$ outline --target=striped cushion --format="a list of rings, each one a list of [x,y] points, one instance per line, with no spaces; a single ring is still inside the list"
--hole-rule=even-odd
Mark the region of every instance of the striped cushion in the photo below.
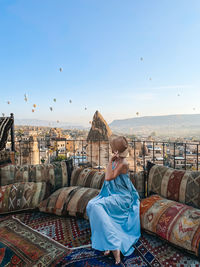
[[[166,198],[172,200],[186,204],[192,206],[196,208],[200,208],[200,171],[178,170],[158,165],[154,165],[150,170],[148,180],[148,188],[149,194],[154,193]]]
[[[78,167],[74,169],[72,173],[70,186],[79,186],[93,188],[97,189],[101,189],[102,186],[105,178],[105,172],[101,171],[102,172],[88,168],[80,168]]]
[[[45,183],[40,183],[42,182],[37,183],[29,182],[26,182],[22,183],[17,183],[4,186],[0,186],[0,214],[3,214],[17,211],[28,210],[37,208],[39,204],[46,196],[46,190],[47,188]]]
[[[5,148],[8,136],[8,133],[14,121],[14,119],[9,117],[0,117],[0,151],[4,149]]]
[[[200,210],[174,201],[163,198],[158,195],[153,195],[148,198],[142,200],[140,206],[140,213],[141,227],[147,231],[156,235],[170,242],[174,245],[183,248],[189,252],[196,255],[200,258]]]
[[[86,219],[88,218],[86,214],[86,207],[88,202],[99,193],[100,190],[89,188],[77,186],[72,186],[70,187],[65,187],[60,189],[55,192],[47,199],[40,203],[39,208],[41,212],[43,212],[52,213],[57,215],[61,215],[80,216],[85,218]]]
[[[12,165],[11,165],[1,168],[0,169],[0,179],[1,185],[14,184],[12,183],[21,182],[45,182],[50,185],[51,189],[51,192],[53,192],[60,188],[68,185],[68,177],[66,164],[63,160],[62,162],[57,162],[50,164],[27,165],[20,166]]]

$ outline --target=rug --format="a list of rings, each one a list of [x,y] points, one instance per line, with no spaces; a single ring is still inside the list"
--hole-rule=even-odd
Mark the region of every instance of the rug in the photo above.
[[[90,244],[90,228],[89,223],[87,220],[70,217],[61,217],[54,215],[47,214],[39,212],[27,212],[15,215],[15,216],[32,228],[42,233],[64,245],[70,248],[76,248]],[[161,266],[168,267],[184,267],[189,266],[196,267],[200,267],[200,263],[195,256],[194,258],[188,254],[173,247],[156,237],[143,232],[141,237],[135,246],[135,251],[128,257],[124,257],[122,265],[127,267],[132,266],[148,266],[157,267]],[[89,247],[89,248],[76,249],[72,250],[60,260],[59,259],[56,263],[58,267],[69,266],[92,266],[115,266],[113,257],[105,257],[101,252],[94,250]]]
[[[80,218],[79,219],[72,217],[68,217],[60,216],[39,212],[27,212],[15,215],[15,216],[25,224],[43,234],[57,241],[66,247],[70,248],[83,246],[90,244],[90,237],[91,235],[89,222],[87,220]]]
[[[0,266],[30,267],[35,266],[39,267],[54,266],[55,262],[64,256],[68,255],[68,250],[62,245],[47,237],[40,234],[22,223],[16,218],[10,217],[12,216],[8,216],[0,219]]]

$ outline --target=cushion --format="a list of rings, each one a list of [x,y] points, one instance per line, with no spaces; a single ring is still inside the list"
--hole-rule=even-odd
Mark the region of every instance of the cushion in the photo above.
[[[178,170],[170,168],[164,166],[154,165],[150,170],[148,180],[148,194],[154,193],[162,196],[168,199],[173,200],[192,206],[196,208],[200,208],[200,172],[198,171]]]
[[[29,182],[21,182],[0,187],[0,214],[3,214],[17,211],[34,209],[38,207],[39,204],[46,196],[47,191],[46,190],[47,188],[45,183],[40,183],[42,182],[37,183]]]
[[[77,186],[70,186],[72,187],[68,187],[62,188],[53,193],[50,197],[41,202],[39,206],[40,211],[44,212],[51,213],[58,215],[63,215],[78,216],[83,217],[87,219],[88,218],[86,214],[86,207],[89,200],[96,196],[99,192],[101,190],[96,189]]]
[[[99,189],[101,189],[102,186],[105,178],[105,173],[104,171],[100,171],[89,168],[80,168],[78,167],[74,169],[72,173],[70,186],[80,186],[92,188]]]
[[[60,161],[62,162],[55,162],[51,164],[26,165],[17,166],[15,165],[11,165],[1,168],[0,169],[0,179],[1,185],[14,184],[12,183],[21,182],[46,182],[50,187],[51,192],[53,192],[60,188],[68,185],[68,180],[67,167],[65,161]]]
[[[145,196],[144,178],[144,171],[139,171],[141,172],[129,172],[130,179],[138,192],[138,193],[140,197],[140,198],[144,198]]]
[[[12,126],[14,121],[14,119],[10,117],[0,117],[0,151],[4,149],[5,148],[8,136],[8,133]]]
[[[200,255],[200,210],[187,205],[163,198],[158,195],[153,195],[141,201],[140,209],[140,213],[141,227],[145,230],[158,236],[168,241],[174,245],[183,248],[189,252],[199,257]]]

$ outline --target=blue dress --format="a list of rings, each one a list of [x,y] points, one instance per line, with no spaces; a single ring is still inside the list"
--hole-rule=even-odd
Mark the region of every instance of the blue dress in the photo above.
[[[86,208],[90,223],[91,229],[91,234],[92,248],[102,251],[109,250],[114,250],[119,249],[125,257],[129,255],[134,251],[133,243],[134,245],[140,237],[140,222],[139,209],[140,205],[139,196],[135,188],[130,180],[128,173],[126,174],[121,174],[114,179],[115,180],[107,181],[105,180],[99,195],[89,201]]]

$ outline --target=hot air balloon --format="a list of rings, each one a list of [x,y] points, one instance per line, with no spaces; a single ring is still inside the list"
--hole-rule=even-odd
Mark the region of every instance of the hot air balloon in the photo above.
[[[33,112],[36,110],[32,109],[32,113]]]
[[[33,107],[36,108],[36,104],[33,104]]]
[[[87,107],[85,107],[85,110],[87,110]]]
[[[136,115],[139,116],[139,112],[136,112]]]
[[[62,68],[60,66],[59,71],[62,72]]]
[[[10,101],[7,101],[7,104],[10,104]]]
[[[140,60],[143,61],[143,57],[141,57]]]
[[[179,96],[180,96],[180,94],[176,95]]]
[[[27,103],[28,100],[26,96],[24,99]]]
[[[50,108],[51,112],[53,109],[51,106]]]
[[[54,98],[53,101],[56,102],[56,98]]]
[[[72,103],[72,100],[69,100],[69,103]]]
[[[150,76],[149,80],[151,81],[152,79]]]

